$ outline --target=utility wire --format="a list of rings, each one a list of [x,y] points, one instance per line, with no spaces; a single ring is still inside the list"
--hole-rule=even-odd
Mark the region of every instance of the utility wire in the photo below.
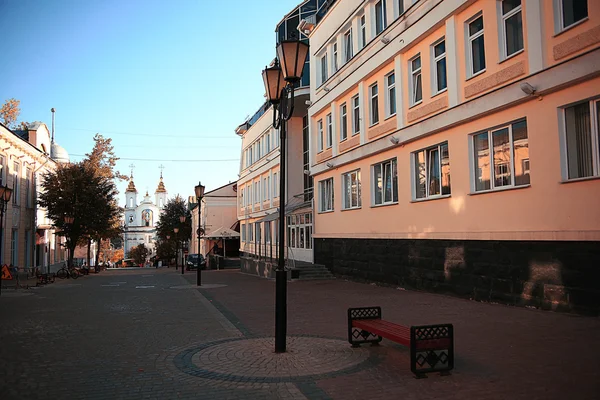
[[[132,133],[130,132],[122,132],[106,131],[89,129],[79,128],[61,128],[62,130],[81,131],[95,132],[101,134],[106,134],[127,135],[132,136],[155,137],[185,138],[206,139],[240,139],[232,135],[233,136],[212,136],[190,135],[183,135],[161,134]]]
[[[118,156],[119,160],[136,161],[160,162],[232,162],[234,161],[239,162],[239,158],[235,159],[209,159],[205,160],[195,159],[175,159],[171,160],[163,159],[155,159],[135,158],[131,158],[119,157]],[[72,156],[85,157],[85,155],[79,154],[69,154]]]

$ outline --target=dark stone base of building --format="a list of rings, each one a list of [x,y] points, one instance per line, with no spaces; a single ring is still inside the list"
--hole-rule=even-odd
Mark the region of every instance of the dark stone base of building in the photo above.
[[[336,275],[355,279],[379,282],[402,287],[456,295],[480,301],[498,302],[512,305],[533,306],[550,310],[581,313],[591,315],[600,315],[600,242],[546,241],[501,241],[405,239],[324,239],[314,238],[315,263],[324,264]]]

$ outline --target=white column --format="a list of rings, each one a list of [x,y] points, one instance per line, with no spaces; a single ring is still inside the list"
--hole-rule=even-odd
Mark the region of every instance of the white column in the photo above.
[[[358,86],[359,103],[360,111],[359,113],[360,117],[360,144],[363,144],[367,142],[366,128],[365,107],[365,87],[364,82],[361,81]]]
[[[545,68],[545,47],[543,19],[543,0],[525,0],[525,15],[527,34],[527,39],[526,50],[528,54],[529,73],[532,74],[542,70]],[[545,3],[545,7],[552,7],[551,3],[547,1]]]
[[[458,70],[457,47],[456,22],[454,15],[446,20],[446,31],[445,42],[446,46],[447,84],[449,107],[457,106],[460,98],[459,93],[459,77]]]
[[[353,55],[357,54],[360,50],[359,44],[360,32],[360,17],[356,18],[354,18],[352,22],[352,29]]]
[[[401,54],[398,54],[395,58],[394,62],[396,86],[396,108],[397,128],[400,129],[405,126],[404,115],[405,108],[404,105],[404,98],[403,71],[404,71],[403,67]]]
[[[376,27],[375,20],[375,7],[373,2],[369,2],[365,10],[365,15],[367,38],[366,42],[369,43],[375,36]]]
[[[385,3],[386,19],[386,27],[391,25],[394,22],[396,14],[395,10],[396,6],[397,5],[393,4],[397,2],[397,0],[384,0],[386,4]]]

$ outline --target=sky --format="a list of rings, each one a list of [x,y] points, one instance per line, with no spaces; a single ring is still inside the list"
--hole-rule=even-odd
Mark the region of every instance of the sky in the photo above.
[[[55,140],[69,152],[71,161],[79,161],[92,149],[95,132],[111,138],[119,161],[116,168],[129,176],[131,163],[139,202],[147,190],[152,197],[159,181],[160,165],[164,165],[163,175],[169,198],[179,194],[186,198],[194,193],[194,187],[200,180],[209,191],[238,179],[241,140],[233,131],[264,103],[264,87],[260,71],[275,57],[275,26],[300,0],[211,1],[207,0],[101,0],[0,0],[0,27],[3,39],[0,67],[0,103],[12,97],[21,101],[20,121],[42,121],[51,129],[51,107],[55,108]],[[118,182],[120,203],[124,204],[127,182]]]

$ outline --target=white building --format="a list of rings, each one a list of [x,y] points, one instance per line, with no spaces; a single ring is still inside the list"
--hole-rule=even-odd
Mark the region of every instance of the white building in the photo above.
[[[156,252],[155,246],[156,238],[156,224],[158,221],[160,213],[167,202],[167,192],[163,182],[162,174],[157,188],[155,192],[155,202],[152,201],[148,193],[146,193],[141,203],[137,203],[137,191],[131,174],[129,184],[125,192],[126,198],[126,203],[124,213],[124,248],[125,258],[128,258],[129,251],[140,244],[144,244],[149,250],[149,257],[155,256]]]

